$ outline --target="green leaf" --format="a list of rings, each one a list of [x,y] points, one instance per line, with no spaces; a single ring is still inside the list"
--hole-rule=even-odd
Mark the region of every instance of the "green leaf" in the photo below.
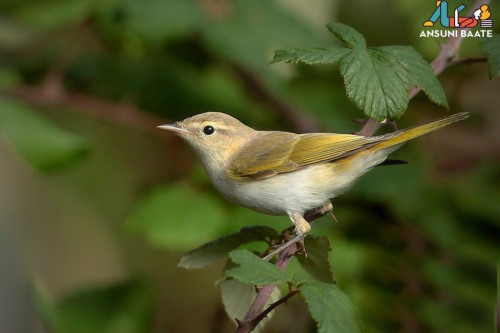
[[[380,121],[387,118],[396,119],[404,113],[409,103],[409,92],[412,87],[421,88],[434,103],[448,107],[444,91],[429,65],[417,51],[411,47],[403,46],[367,47],[363,36],[352,28],[340,23],[330,23],[327,28],[344,43],[346,47],[318,48],[307,48],[276,51],[272,62],[303,62],[307,64],[332,63],[338,64],[345,83],[347,95],[352,100],[362,109],[367,116]]]
[[[124,226],[128,231],[141,234],[154,245],[177,249],[183,249],[190,248],[215,237],[226,221],[227,217],[221,201],[209,193],[199,191],[184,183],[177,183],[169,186],[160,188],[147,196],[140,202],[125,222]]]
[[[223,257],[228,253],[243,244],[256,241],[268,241],[277,237],[278,233],[274,229],[264,226],[253,226],[243,228],[238,232],[231,234],[207,243],[183,255],[180,260],[178,266],[188,269],[202,268],[212,264]]]
[[[429,98],[433,102],[448,109],[449,107],[444,90],[434,74],[430,65],[413,47],[407,46],[385,46],[379,48],[391,54],[392,54],[402,67],[406,69],[411,86],[421,88],[422,90]]]
[[[301,284],[307,283],[311,281],[310,277],[304,274],[300,273],[294,273],[292,281],[293,285],[298,286],[303,285]]]
[[[4,133],[9,140],[24,158],[32,165],[42,171],[50,171],[64,166],[82,156],[88,149],[86,141],[81,137],[69,132],[67,132],[55,126],[37,114],[36,111],[25,105],[20,103],[5,99],[0,99],[0,133]]]
[[[339,39],[349,48],[359,48],[366,49],[366,41],[364,37],[357,31],[351,27],[347,25],[341,23],[335,22],[327,24],[327,29],[332,33]]]
[[[241,266],[234,268],[225,271],[225,276],[234,278],[242,282],[255,285],[261,285],[272,284],[288,280],[287,275],[272,264],[266,261],[247,250],[244,249],[240,250],[235,250],[229,253],[231,260],[235,263]]]
[[[91,332],[114,333],[142,333],[150,330],[152,321],[153,299],[150,287],[142,282],[132,281],[106,287],[82,291],[67,297],[54,305],[46,296],[39,292],[35,293],[36,306],[52,332],[57,333],[87,333]]]
[[[317,323],[319,333],[352,333],[361,332],[357,318],[355,308],[345,293],[343,293],[336,285],[315,281],[300,285],[301,294],[308,305],[310,313]]]
[[[324,282],[331,283],[335,283],[335,279],[329,259],[329,254],[331,250],[331,246],[329,238],[325,236],[313,236],[311,235],[305,238],[305,247],[307,251],[307,256],[297,256],[298,260],[302,267],[315,279]]]
[[[270,63],[285,62],[299,63],[300,62],[307,64],[334,64],[338,62],[345,55],[349,53],[349,49],[337,47],[326,48],[316,47],[314,48],[298,48],[286,50],[279,50],[275,51],[274,57]]]
[[[356,50],[343,57],[340,64],[340,70],[344,80],[348,97],[355,102],[356,105],[362,109],[367,116],[378,120],[382,120],[386,118],[398,118],[406,109],[409,101],[408,94],[410,88],[406,73],[402,71],[397,67],[396,62],[389,54],[378,49],[374,49]]]
[[[495,77],[500,76],[500,34],[495,34],[490,38],[486,38],[482,40],[481,45],[483,52],[487,55],[489,66],[489,75],[490,79]]]
[[[224,279],[218,283],[220,284],[222,301],[226,312],[231,320],[236,324],[235,319],[242,319],[252,304],[257,294],[253,285],[246,284],[234,279]],[[280,299],[281,295],[280,288],[276,287],[271,294],[266,305],[272,304]],[[251,332],[256,332],[260,331],[270,318],[274,315],[275,311],[271,311],[265,319],[261,321],[257,327]]]

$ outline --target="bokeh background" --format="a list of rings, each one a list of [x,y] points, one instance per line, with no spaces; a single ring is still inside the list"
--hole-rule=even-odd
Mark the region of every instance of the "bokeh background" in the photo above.
[[[192,152],[177,138],[154,127],[209,110],[226,112],[256,128],[296,131],[355,132],[360,126],[351,121],[364,116],[346,97],[342,81],[335,66],[268,65],[275,49],[337,44],[324,26],[334,19],[358,29],[372,46],[397,44],[412,45],[430,61],[439,53],[439,40],[418,38],[422,23],[433,9],[434,1],[286,0],[1,0],[0,9],[0,332],[232,332],[234,326],[225,314],[215,280],[219,279],[225,262],[203,270],[187,271],[175,267],[181,253],[248,225],[269,225],[280,230],[290,225],[287,217],[270,217],[230,205],[215,192]],[[360,180],[349,193],[333,201],[338,224],[324,218],[315,223],[312,233],[330,236],[333,248],[332,261],[339,284],[357,307],[367,332],[492,332],[496,324],[498,241],[500,221],[500,112],[500,79],[489,80],[486,62],[473,62],[449,67],[440,77],[453,112],[471,111],[471,118],[405,145],[394,157],[411,162],[407,165],[377,168]],[[315,326],[299,296],[279,308],[264,332],[315,332]],[[449,114],[418,95],[397,125],[404,127],[427,122]],[[460,57],[481,58],[480,39],[469,38],[460,46]],[[496,1],[490,6],[495,27],[500,26],[500,7]],[[300,270],[296,263],[289,270]]]

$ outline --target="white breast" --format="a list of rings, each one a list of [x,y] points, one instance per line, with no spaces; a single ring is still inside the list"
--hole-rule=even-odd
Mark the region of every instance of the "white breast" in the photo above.
[[[325,164],[312,166],[294,172],[282,174],[267,178],[258,180],[250,180],[236,181],[221,175],[211,175],[212,181],[217,190],[230,201],[239,204],[257,211],[272,215],[285,215],[287,211],[303,212],[309,209],[316,208],[327,202],[330,198],[335,196],[335,192],[353,181],[340,177],[331,177],[332,173],[331,167]],[[323,181],[326,179],[330,180],[327,182]]]
[[[228,177],[225,173],[212,170],[212,172],[207,171],[216,189],[230,201],[263,213],[274,215],[284,215],[288,212],[298,212],[302,213],[310,209],[317,208],[328,202],[332,198],[343,193],[362,175],[384,160],[388,154],[399,147],[391,147],[376,152],[370,153],[353,160],[350,168],[337,169],[334,163],[325,163],[311,166],[295,171],[281,174],[258,180],[235,180]]]

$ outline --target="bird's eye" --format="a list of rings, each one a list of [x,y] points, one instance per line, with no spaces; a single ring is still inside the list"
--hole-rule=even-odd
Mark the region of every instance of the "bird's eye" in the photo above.
[[[215,131],[214,127],[210,126],[205,126],[203,129],[203,133],[207,135],[210,135],[214,133]]]

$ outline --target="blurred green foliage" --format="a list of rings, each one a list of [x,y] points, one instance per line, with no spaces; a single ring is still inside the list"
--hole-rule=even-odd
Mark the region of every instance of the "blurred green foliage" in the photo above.
[[[60,301],[55,305],[48,301],[48,297],[40,292],[36,295],[37,306],[47,322],[51,331],[58,332],[70,332],[79,333],[92,332],[115,333],[138,333],[147,331],[151,323],[152,307],[152,290],[146,283],[138,281],[128,281],[114,284],[108,287],[104,287],[88,290],[83,290]]]
[[[17,102],[6,99],[0,100],[0,127],[15,147],[27,160],[30,163],[40,170],[46,171],[59,168],[65,164],[69,163],[79,156],[87,150],[87,146],[84,139],[78,136],[60,129],[44,119],[37,114],[29,107]]]
[[[496,34],[491,38],[487,38],[482,41],[482,49],[486,54],[488,58],[489,64],[489,69],[490,79],[500,75],[500,34]]]
[[[278,238],[278,234],[276,230],[265,226],[253,226],[251,227],[246,227],[237,232],[229,234],[205,244],[184,254],[180,259],[179,266],[187,269],[204,268],[226,257],[228,253],[242,245],[250,242],[263,241],[270,245],[272,240]]]
[[[436,41],[417,37],[435,2],[377,0],[369,3],[358,1],[299,1],[123,0],[3,0],[0,5],[0,232],[11,236],[27,288],[33,280],[45,290],[36,300],[45,332],[232,332],[235,328],[226,316],[215,281],[220,277],[223,263],[203,270],[187,271],[176,268],[180,253],[251,225],[266,225],[280,230],[291,225],[286,217],[268,217],[224,202],[212,188],[189,149],[172,136],[159,132],[154,126],[208,110],[228,112],[255,128],[306,131],[354,132],[360,127],[350,121],[364,115],[348,98],[336,65],[269,64],[276,49],[340,46],[325,29],[326,22],[337,21],[353,26],[372,45],[411,45],[429,61],[440,51]],[[500,222],[499,154],[498,78],[489,80],[488,74],[498,75],[497,61],[489,71],[486,62],[452,66],[440,78],[452,112],[472,111],[473,118],[406,145],[396,155],[410,165],[375,168],[345,195],[333,201],[338,225],[323,218],[315,223],[311,233],[329,237],[332,249],[329,259],[341,290],[350,297],[368,332],[486,332],[493,331],[497,284],[498,238]],[[322,312],[307,313],[304,302],[294,297],[287,307],[281,307],[263,330],[267,332],[315,332],[314,319]],[[400,124],[404,127],[435,119],[446,114],[420,95],[412,101]],[[461,57],[483,57],[479,39],[469,38],[460,46]],[[481,45],[489,57],[497,51],[498,37]],[[500,2],[490,3],[493,21],[500,12]],[[16,297],[1,297],[0,307],[12,305]],[[288,273],[300,272],[299,263],[291,263]]]
[[[174,248],[192,248],[215,237],[223,224],[227,222],[225,213],[219,201],[210,194],[197,191],[183,183],[171,185],[164,189],[159,189],[154,193],[144,198],[133,213],[129,217],[123,226],[129,231],[143,234],[153,244]],[[193,208],[186,210],[186,202],[192,202]],[[164,211],[168,211],[168,217],[164,216]],[[197,223],[204,220],[202,224]]]

